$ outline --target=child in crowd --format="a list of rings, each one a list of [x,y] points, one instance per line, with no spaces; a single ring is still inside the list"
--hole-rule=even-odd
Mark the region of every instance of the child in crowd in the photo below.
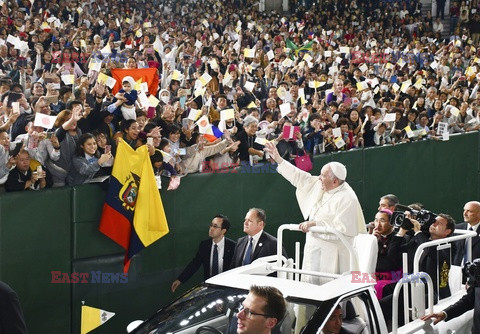
[[[137,103],[138,97],[138,92],[134,89],[135,81],[131,76],[127,76],[122,79],[122,89],[119,90],[115,96],[118,101],[122,101],[120,108],[121,113],[124,119],[127,120],[132,119],[136,119],[135,106],[136,101]]]
[[[173,167],[178,171],[181,172],[181,168],[179,164],[179,163],[176,162],[176,158],[174,154],[172,154],[172,150],[170,141],[168,139],[162,138],[159,147],[159,149],[163,156],[163,160],[166,164],[170,164]]]

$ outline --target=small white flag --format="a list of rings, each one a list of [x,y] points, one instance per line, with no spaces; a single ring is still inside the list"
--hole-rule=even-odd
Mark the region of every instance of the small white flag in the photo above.
[[[36,115],[34,121],[34,126],[39,126],[48,129],[52,129],[54,125],[55,121],[57,117],[56,116],[52,116],[40,113],[36,113]]]

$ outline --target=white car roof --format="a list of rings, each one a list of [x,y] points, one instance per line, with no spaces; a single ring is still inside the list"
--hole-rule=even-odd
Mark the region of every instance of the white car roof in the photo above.
[[[206,283],[216,285],[244,289],[248,290],[251,285],[268,286],[272,286],[278,288],[285,297],[291,297],[319,301],[326,301],[373,285],[373,283],[352,283],[352,275],[345,275],[331,281],[322,285],[317,285],[281,278],[249,274],[245,274],[233,272],[225,272],[225,273],[215,276],[207,280]]]

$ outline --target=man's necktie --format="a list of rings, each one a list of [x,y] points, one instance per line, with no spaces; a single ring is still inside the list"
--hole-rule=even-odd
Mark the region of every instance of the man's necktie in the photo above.
[[[249,244],[246,251],[243,263],[243,265],[246,265],[251,263],[251,259],[253,247],[253,239],[252,237],[248,238],[250,239]]]
[[[218,254],[218,248],[217,244],[214,244],[213,256],[212,261],[212,277],[218,274],[219,272]]]

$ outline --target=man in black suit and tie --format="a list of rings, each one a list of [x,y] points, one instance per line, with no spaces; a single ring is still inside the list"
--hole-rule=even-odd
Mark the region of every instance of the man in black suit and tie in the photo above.
[[[201,265],[203,265],[204,271],[204,278],[205,280],[231,268],[231,265],[235,247],[235,242],[232,240],[225,237],[225,235],[231,225],[229,220],[226,216],[219,214],[214,217],[210,225],[209,232],[209,237],[212,239],[203,240],[200,244],[196,255],[179,276],[172,284],[171,289],[174,293],[180,284],[185,282],[198,271]]]
[[[464,222],[456,225],[456,229],[469,230],[477,232],[477,236],[472,238],[472,260],[480,257],[480,238],[479,234],[480,230],[479,228],[480,224],[480,202],[476,201],[472,201],[465,204],[463,214],[464,218]],[[466,263],[466,257],[465,240],[461,240],[456,242],[456,251],[454,257],[453,264],[460,266]]]
[[[257,208],[251,208],[245,216],[244,226],[243,230],[247,235],[237,240],[237,245],[236,245],[233,257],[232,268],[239,267],[243,265],[249,264],[258,258],[277,254],[277,239],[268,233],[264,231],[266,219],[265,210]],[[285,256],[285,251],[282,252]]]

